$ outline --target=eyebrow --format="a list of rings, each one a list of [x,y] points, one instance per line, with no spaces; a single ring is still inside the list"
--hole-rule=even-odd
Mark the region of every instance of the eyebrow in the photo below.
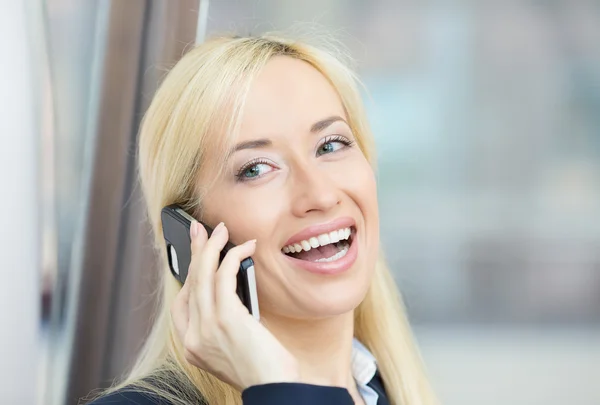
[[[241,142],[235,145],[230,154],[230,156],[234,153],[242,150],[260,148],[272,146],[272,140],[265,138],[261,138],[263,139],[259,139]],[[315,123],[310,127],[310,132],[314,134],[320,132],[328,127],[335,122],[342,121],[347,124],[343,118],[339,116],[330,116]]]
[[[325,129],[335,122],[340,121],[342,121],[347,124],[345,120],[342,117],[338,116],[330,116],[313,124],[310,130],[311,133],[316,133],[321,131]]]
[[[260,148],[270,146],[272,145],[272,141],[269,139],[263,138],[265,139],[261,139],[246,141],[239,143],[234,147],[231,153],[232,154],[238,151],[248,149]]]

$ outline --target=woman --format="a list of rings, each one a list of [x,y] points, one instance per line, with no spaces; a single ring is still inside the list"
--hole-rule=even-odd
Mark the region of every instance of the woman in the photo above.
[[[139,156],[141,181],[157,246],[164,260],[162,307],[149,339],[129,377],[93,404],[201,404],[380,404],[435,404],[394,283],[379,250],[379,223],[374,170],[375,152],[354,75],[333,53],[303,43],[269,36],[243,38],[235,37],[214,39],[193,49],[170,71],[151,103],[141,128]],[[168,271],[160,214],[163,207],[175,203],[216,230],[209,239],[199,223],[191,225],[192,260],[183,289]],[[255,263],[261,322],[251,316],[235,294],[236,273],[241,260],[251,255]],[[237,245],[219,266],[218,254],[228,239]]]

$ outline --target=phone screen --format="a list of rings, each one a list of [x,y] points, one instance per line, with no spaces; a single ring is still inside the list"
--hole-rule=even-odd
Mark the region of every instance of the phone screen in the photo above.
[[[190,227],[194,218],[190,215],[178,205],[170,205],[162,209],[161,216],[167,256],[170,270],[174,277],[183,284],[186,280],[191,259],[191,246]],[[255,276],[254,261],[249,257],[241,261],[239,270],[237,274],[237,294],[242,302],[248,309],[251,314],[258,320],[260,319],[257,296]],[[235,246],[229,241],[221,252],[219,265],[228,251]],[[209,238],[212,233],[212,228],[202,222],[198,221],[207,231]]]

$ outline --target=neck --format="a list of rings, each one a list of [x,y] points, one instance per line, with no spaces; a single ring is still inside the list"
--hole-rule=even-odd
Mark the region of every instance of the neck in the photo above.
[[[303,382],[313,384],[343,387],[352,391],[356,390],[351,368],[352,345],[354,326],[354,316],[352,311],[335,317],[318,320],[300,320],[280,317],[267,314],[263,319],[264,324],[293,355],[298,359]]]

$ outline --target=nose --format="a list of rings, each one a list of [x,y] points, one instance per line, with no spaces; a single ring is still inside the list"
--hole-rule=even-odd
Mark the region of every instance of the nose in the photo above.
[[[291,183],[292,191],[292,209],[294,216],[303,217],[310,213],[321,212],[327,212],[341,203],[341,191],[334,181],[328,175],[325,170],[320,170],[315,166],[309,165],[302,167],[297,167],[294,171],[294,179]]]

